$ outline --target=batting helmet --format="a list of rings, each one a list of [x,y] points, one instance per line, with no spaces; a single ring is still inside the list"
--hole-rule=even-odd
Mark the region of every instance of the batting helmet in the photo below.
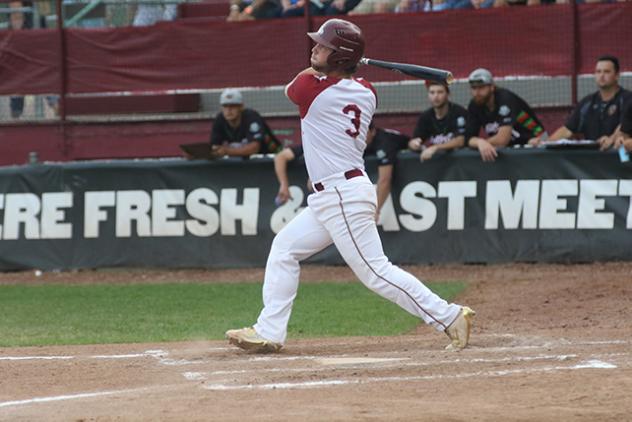
[[[356,25],[350,22],[340,19],[330,19],[321,25],[317,32],[309,32],[307,35],[315,42],[334,50],[329,56],[327,61],[332,70],[348,70],[353,68],[363,56],[364,52],[365,44],[361,29]]]

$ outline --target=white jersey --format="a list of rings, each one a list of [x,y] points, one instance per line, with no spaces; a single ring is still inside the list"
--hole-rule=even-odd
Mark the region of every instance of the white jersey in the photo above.
[[[301,120],[302,142],[308,175],[314,183],[334,174],[343,173],[352,169],[364,169],[363,157],[368,129],[377,105],[377,97],[374,89],[369,82],[360,78],[352,79],[343,79],[327,76],[317,76],[303,73],[290,83],[286,90],[289,99],[299,106]]]

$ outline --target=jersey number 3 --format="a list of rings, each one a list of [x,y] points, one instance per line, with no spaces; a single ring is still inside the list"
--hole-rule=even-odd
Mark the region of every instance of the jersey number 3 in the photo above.
[[[346,133],[353,138],[355,138],[359,135],[359,131],[361,122],[360,115],[361,117],[361,110],[356,104],[350,104],[346,106],[342,110],[345,115],[353,114],[353,117],[351,117],[351,121],[354,126],[354,130],[350,129],[345,130]]]

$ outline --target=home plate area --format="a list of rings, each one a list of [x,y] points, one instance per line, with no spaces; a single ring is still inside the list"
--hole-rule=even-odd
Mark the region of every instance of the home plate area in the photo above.
[[[292,340],[281,353],[264,355],[249,354],[222,342],[171,343],[148,345],[114,345],[11,349],[0,349],[0,369],[4,377],[0,382],[0,420],[33,420],[43,417],[47,420],[244,420],[252,411],[243,401],[250,403],[259,409],[253,420],[339,420],[391,419],[415,421],[418,409],[425,409],[428,415],[424,420],[446,420],[441,416],[452,415],[448,420],[464,420],[478,413],[485,420],[509,420],[503,395],[516,395],[523,407],[516,415],[539,419],[532,407],[537,407],[544,421],[561,410],[543,405],[549,398],[570,395],[562,401],[581,400],[571,407],[580,409],[586,406],[586,391],[574,391],[577,387],[601,391],[601,384],[620,392],[630,383],[632,364],[629,341],[622,339],[569,339],[507,334],[477,334],[468,349],[458,352],[444,351],[437,335],[409,335],[390,337],[363,337]],[[472,402],[470,406],[486,406],[483,413],[472,408],[472,415],[457,408],[440,410],[456,397]],[[609,391],[596,403],[598,410],[607,396],[615,400]],[[567,407],[562,413],[566,417],[578,414]],[[391,408],[390,402],[404,403],[399,408]],[[612,415],[618,417],[624,409],[618,407]],[[491,407],[505,409],[497,415]],[[617,385],[616,377],[620,377],[625,386]]]

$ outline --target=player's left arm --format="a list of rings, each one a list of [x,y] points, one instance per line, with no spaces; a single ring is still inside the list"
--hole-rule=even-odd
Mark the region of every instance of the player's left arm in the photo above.
[[[512,134],[512,125],[502,125],[496,134],[488,138],[487,140],[492,146],[497,147],[505,147],[510,143]]]
[[[291,82],[286,85],[284,92],[287,98],[291,101],[296,103],[295,99],[290,91],[291,88],[299,77],[304,76],[302,75],[322,76],[322,74],[311,67],[308,67],[300,72],[293,78]]]

